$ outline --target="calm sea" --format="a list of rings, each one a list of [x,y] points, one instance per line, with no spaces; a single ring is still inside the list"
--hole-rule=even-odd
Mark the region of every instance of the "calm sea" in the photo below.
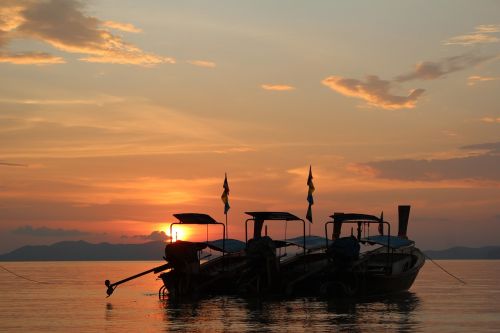
[[[409,293],[383,300],[367,300],[360,302],[329,302],[302,298],[286,301],[258,302],[229,297],[219,297],[188,304],[175,305],[158,299],[157,291],[162,284],[151,274],[117,288],[113,296],[106,299],[103,281],[108,278],[113,281],[129,276],[160,264],[156,262],[50,262],[22,263],[0,262],[2,266],[20,275],[51,284],[39,284],[16,277],[0,268],[0,332],[156,332],[169,331],[192,332],[288,332],[496,332],[500,332],[500,261],[437,261],[443,266],[466,281],[468,285],[461,285],[428,261],[421,272]]]

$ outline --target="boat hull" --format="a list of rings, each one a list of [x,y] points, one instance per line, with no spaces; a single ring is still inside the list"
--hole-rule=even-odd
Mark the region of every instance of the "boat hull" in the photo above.
[[[358,265],[340,268],[335,266],[331,261],[326,258],[318,259],[315,265],[319,266],[323,265],[323,269],[319,268],[317,273],[307,276],[307,268],[304,274],[306,277],[295,283],[290,283],[289,277],[283,279],[284,285],[282,289],[288,295],[313,296],[330,298],[347,297],[379,296],[402,292],[409,290],[413,284],[421,268],[425,262],[425,258],[419,249],[413,248],[407,253],[398,254],[404,259],[412,259],[412,266],[400,272],[386,271],[370,271],[366,262]]]
[[[338,268],[325,253],[310,254],[303,256],[298,256],[293,263],[283,263],[275,270],[272,263],[265,265],[255,266],[244,256],[229,256],[217,262],[206,265],[201,265],[199,271],[195,274],[172,271],[164,273],[160,275],[171,298],[195,298],[213,295],[227,294],[244,296],[275,297],[286,297],[301,296],[331,298],[348,297],[382,296],[406,291],[411,288],[421,268],[425,262],[425,256],[416,247],[395,254],[399,256],[399,261],[394,263],[390,271],[373,271],[369,264],[373,256],[361,260],[353,266]],[[398,271],[398,263],[411,261],[412,265]]]

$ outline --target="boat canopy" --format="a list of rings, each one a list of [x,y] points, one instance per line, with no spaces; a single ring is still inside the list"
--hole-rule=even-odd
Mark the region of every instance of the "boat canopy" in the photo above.
[[[225,239],[225,244],[223,244],[224,240],[222,239],[217,239],[219,240],[210,241],[202,243],[206,245],[210,248],[216,251],[228,253],[234,253],[239,252],[245,249],[246,247],[246,243],[242,241],[235,239]]]
[[[243,251],[246,247],[246,243],[242,241],[235,239],[225,239],[225,249],[222,248],[223,244],[223,239],[218,240],[211,241],[205,242],[200,243],[203,244],[216,251],[228,253],[234,253]],[[276,248],[286,247],[287,246],[294,245],[301,246],[301,245],[286,241],[278,240],[272,240]]]
[[[271,220],[292,221],[294,220],[301,221],[302,219],[290,213],[286,212],[244,212],[247,214],[253,217],[254,219],[259,220]]]
[[[170,235],[173,235],[173,230],[174,225],[182,224],[197,225],[221,225],[223,230],[222,235],[224,237],[221,242],[222,244],[222,250],[223,254],[225,253],[224,248],[225,250],[225,237],[226,233],[224,224],[216,221],[210,216],[206,214],[196,213],[181,213],[177,214],[173,214],[180,222],[170,223]],[[171,237],[169,242],[173,243],[173,237]],[[207,238],[208,236],[208,228],[207,230]],[[205,246],[209,246],[206,243]],[[202,242],[198,244],[203,244]]]
[[[306,236],[305,239],[305,247],[304,244],[304,237],[301,236],[290,239],[285,240],[289,245],[293,245],[301,247],[306,248],[309,250],[313,250],[325,248],[327,243],[327,239],[325,237],[315,236]],[[333,241],[329,241],[330,243]]]
[[[389,247],[389,248],[393,248],[395,249],[407,246],[413,245],[414,243],[413,241],[403,238],[395,236],[380,235],[376,235],[374,236],[370,236],[362,239],[362,241],[367,242],[371,244],[377,244]]]
[[[206,214],[196,213],[181,213],[177,214],[173,214],[179,221],[180,224],[221,224],[215,220],[210,216]]]
[[[324,237],[316,236],[306,236],[306,240],[305,247],[310,250],[325,248],[326,239]],[[235,239],[226,239],[225,248],[226,246],[225,253],[231,253],[240,252],[246,248],[246,243],[242,241]],[[293,246],[304,247],[303,236],[299,236],[294,238],[285,240],[273,240],[274,243],[277,249],[278,248],[289,246]],[[201,242],[210,248],[216,251],[223,252],[222,247],[222,239],[214,240],[215,241]]]
[[[369,221],[382,222],[381,218],[373,215],[354,213],[341,213],[335,212],[334,214],[330,216],[330,217],[334,219],[335,222],[340,221],[338,222],[351,221]]]
[[[262,230],[265,221],[297,221],[302,223],[303,234],[302,236],[303,240],[302,244],[306,244],[305,237],[306,237],[305,228],[305,224],[306,222],[302,219],[290,213],[286,212],[278,212],[261,211],[257,212],[245,212],[252,217],[245,221],[245,240],[248,245],[248,222],[252,220],[254,225],[253,239],[257,239],[261,238]],[[288,243],[283,241],[274,241],[276,247],[283,247],[288,246]],[[306,254],[306,249],[304,246],[304,254]]]

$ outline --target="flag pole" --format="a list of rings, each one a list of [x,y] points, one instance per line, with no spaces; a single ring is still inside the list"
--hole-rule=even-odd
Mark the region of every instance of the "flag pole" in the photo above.
[[[225,216],[226,232],[226,239],[228,239],[228,215],[226,212]]]

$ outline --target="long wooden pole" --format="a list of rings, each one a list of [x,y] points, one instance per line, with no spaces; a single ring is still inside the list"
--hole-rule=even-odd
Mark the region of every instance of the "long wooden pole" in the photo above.
[[[225,227],[226,231],[226,237],[224,238],[228,239],[228,215],[226,212],[225,217],[225,223],[226,229]]]
[[[106,288],[107,287],[108,287],[106,292],[107,292],[108,297],[111,296],[111,295],[116,287],[121,284],[137,278],[142,276],[153,272],[156,273],[160,272],[169,268],[171,268],[171,266],[169,263],[162,265],[137,274],[121,280],[114,283],[112,283],[108,280],[105,281]]]

